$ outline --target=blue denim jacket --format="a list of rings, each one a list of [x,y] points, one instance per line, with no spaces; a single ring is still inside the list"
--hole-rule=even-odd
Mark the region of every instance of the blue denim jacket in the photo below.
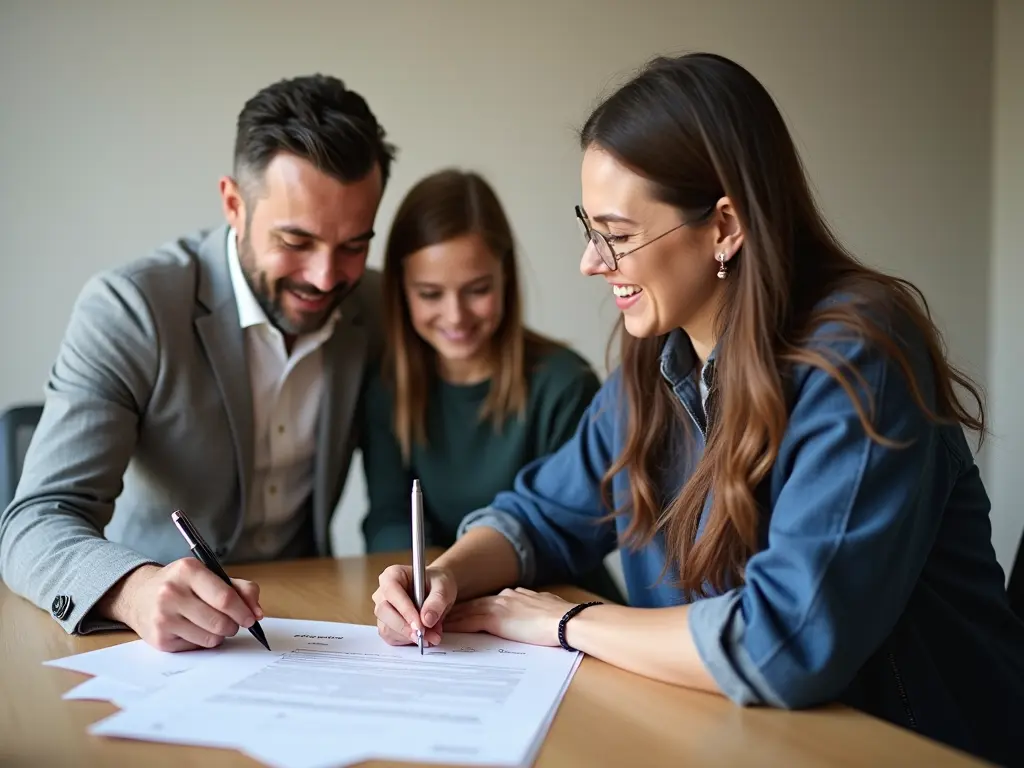
[[[689,610],[689,626],[701,658],[725,695],[738,704],[801,708],[837,700],[1005,766],[1024,761],[1024,624],[1010,612],[1004,576],[992,550],[988,498],[962,428],[929,423],[916,405],[897,364],[865,341],[835,338],[836,327],[823,327],[814,339],[855,365],[874,401],[877,431],[897,440],[913,439],[909,448],[890,448],[876,443],[864,432],[849,396],[829,374],[810,366],[792,372],[790,418],[776,463],[756,495],[764,502],[763,547],[748,561],[743,585],[695,602]],[[522,583],[536,586],[562,581],[589,570],[615,548],[628,519],[605,523],[598,484],[626,441],[626,412],[620,372],[614,372],[596,396],[573,438],[555,453],[523,467],[512,488],[463,520],[460,534],[477,525],[493,525],[509,539],[519,554]],[[697,379],[689,339],[680,331],[668,335],[660,360],[660,373],[690,415],[688,427],[698,448],[676,458],[677,475],[665,477],[664,499],[683,485],[703,447],[708,415],[706,389],[713,391],[714,354]],[[623,546],[621,556],[631,606],[660,607],[685,603],[683,594],[660,578],[665,562],[665,541],[659,536],[637,552]],[[933,379],[922,347],[909,349],[924,395],[931,398]],[[615,499],[628,499],[628,478],[623,471],[612,480]]]

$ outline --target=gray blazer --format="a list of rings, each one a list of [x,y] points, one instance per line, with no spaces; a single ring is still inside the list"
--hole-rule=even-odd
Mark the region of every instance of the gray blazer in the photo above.
[[[140,261],[92,277],[79,296],[46,386],[45,409],[30,447],[14,501],[0,515],[0,575],[9,588],[51,613],[67,631],[81,633],[120,626],[85,616],[101,596],[126,573],[143,563],[165,564],[190,553],[169,517],[176,507],[187,512],[219,555],[228,563],[241,534],[253,464],[252,403],[244,342],[227,263],[225,226],[174,240]],[[342,317],[324,350],[325,389],[318,431],[309,554],[330,555],[329,523],[343,490],[358,437],[356,411],[365,367],[380,352],[379,273],[370,269],[358,288],[342,303]]]

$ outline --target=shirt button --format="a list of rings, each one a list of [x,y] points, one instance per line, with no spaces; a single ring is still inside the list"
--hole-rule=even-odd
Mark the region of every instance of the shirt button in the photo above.
[[[277,491],[276,486],[277,485],[270,485],[268,490],[270,495],[275,495]]]
[[[285,428],[284,425],[279,425],[278,428],[278,432],[279,434],[283,434],[285,432]]]

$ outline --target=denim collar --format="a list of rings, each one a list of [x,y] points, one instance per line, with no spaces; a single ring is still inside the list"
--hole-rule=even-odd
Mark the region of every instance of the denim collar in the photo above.
[[[680,329],[675,329],[669,333],[660,354],[659,365],[661,374],[675,391],[685,382],[691,379],[697,360],[689,338],[685,332]],[[718,349],[717,345],[712,350],[701,371],[702,400],[706,399],[707,392],[712,388],[715,362]]]

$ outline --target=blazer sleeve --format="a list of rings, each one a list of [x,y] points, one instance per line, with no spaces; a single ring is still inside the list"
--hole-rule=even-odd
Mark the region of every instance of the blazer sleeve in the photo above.
[[[0,575],[11,590],[49,612],[70,634],[122,627],[116,622],[86,619],[97,600],[130,571],[152,561],[127,547],[104,539],[103,529],[112,516],[115,500],[122,490],[123,475],[136,445],[138,424],[145,411],[158,366],[159,340],[148,303],[130,279],[121,275],[109,274],[92,278],[79,295],[45,388],[44,410],[27,454],[13,502],[0,513]]]

